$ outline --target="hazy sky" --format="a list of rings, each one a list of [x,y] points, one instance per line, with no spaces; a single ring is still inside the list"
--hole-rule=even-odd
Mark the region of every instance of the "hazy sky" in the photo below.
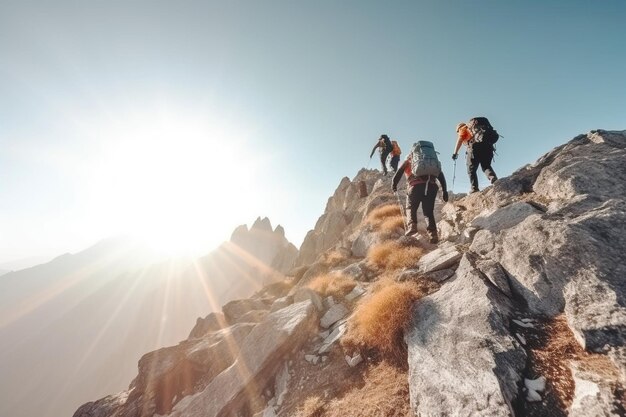
[[[0,261],[79,250],[104,237],[125,232],[142,234],[152,241],[207,250],[228,237],[235,226],[265,215],[284,226],[288,237],[298,245],[321,213],[342,176],[352,177],[368,163],[368,154],[381,132],[397,139],[405,152],[416,139],[434,140],[451,183],[455,124],[476,115],[487,115],[502,135],[494,168],[501,177],[576,135],[594,129],[626,129],[626,1],[619,1],[242,1],[0,1]],[[462,161],[457,168],[456,191],[466,191],[469,186]]]

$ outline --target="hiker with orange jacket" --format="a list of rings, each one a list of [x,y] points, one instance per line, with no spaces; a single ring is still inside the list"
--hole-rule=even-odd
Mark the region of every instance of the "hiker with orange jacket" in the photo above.
[[[397,172],[401,153],[401,150],[397,141],[395,140],[391,140],[392,147],[390,165],[394,173]]]
[[[388,170],[387,172],[386,162],[388,157],[391,152],[393,147],[391,141],[387,134],[382,134],[375,145],[372,150],[370,156],[370,160],[378,147],[380,152],[380,157],[383,173],[386,177]]]
[[[408,229],[405,233],[406,236],[414,235],[417,231],[417,211],[421,203],[422,211],[426,221],[426,227],[430,243],[438,243],[438,236],[436,222],[434,215],[435,199],[439,189],[437,185],[436,180],[440,183],[442,191],[442,198],[444,202],[448,202],[448,197],[447,185],[445,177],[438,161],[436,161],[439,167],[429,172],[436,173],[438,170],[438,175],[425,175],[415,176],[412,161],[424,161],[425,157],[413,159],[414,152],[421,152],[420,148],[430,146],[434,156],[434,148],[431,142],[421,141],[414,145],[411,152],[395,174],[392,181],[392,188],[393,192],[397,192],[397,186],[401,179],[403,174],[406,176],[407,186],[406,214],[408,222]],[[422,146],[417,147],[418,143]]]
[[[491,165],[494,153],[494,145],[499,136],[485,117],[477,117],[472,119],[466,124],[462,122],[457,125],[456,131],[458,136],[452,159],[456,161],[460,148],[464,143],[467,147],[466,155],[467,155],[466,163],[471,186],[470,194],[479,191],[477,171],[479,164],[492,185],[497,179],[497,176]]]

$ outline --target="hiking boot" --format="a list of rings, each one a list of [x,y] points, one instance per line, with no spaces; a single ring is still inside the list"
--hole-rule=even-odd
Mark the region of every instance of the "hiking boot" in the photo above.
[[[497,181],[497,177],[493,176],[494,177],[490,177],[489,180],[491,184],[493,184]]]
[[[416,226],[412,226],[405,232],[405,236],[410,236],[415,235],[418,231]]]
[[[479,192],[479,189],[477,188],[472,188],[469,193],[471,194]]]
[[[431,244],[435,244],[439,242],[437,230],[432,231],[430,230],[427,231],[429,237],[429,241]]]

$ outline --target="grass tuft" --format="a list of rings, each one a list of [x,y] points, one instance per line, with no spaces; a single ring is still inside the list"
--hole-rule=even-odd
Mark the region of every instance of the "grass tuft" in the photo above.
[[[314,396],[306,399],[302,407],[298,409],[297,413],[297,417],[321,417],[324,411],[325,405],[324,401],[318,396]]]
[[[353,278],[342,274],[334,273],[330,273],[317,276],[306,285],[323,296],[332,296],[338,298],[342,298],[355,288],[356,282]]]
[[[420,247],[409,247],[403,246],[394,241],[386,241],[373,246],[369,250],[367,256],[368,263],[372,266],[380,270],[390,270],[414,266],[424,253],[424,250]]]
[[[412,306],[415,301],[425,295],[424,291],[415,284],[410,282],[402,283],[390,282],[388,285],[381,287],[369,297],[361,301],[348,322],[348,331],[340,343],[348,352],[362,349],[373,350],[390,360],[401,362],[406,359],[406,348],[403,341],[403,332],[410,319]]]

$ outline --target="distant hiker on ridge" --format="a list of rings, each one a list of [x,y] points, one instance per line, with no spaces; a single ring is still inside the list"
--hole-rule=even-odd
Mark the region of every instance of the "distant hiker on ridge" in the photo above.
[[[386,177],[388,171],[386,165],[387,158],[391,152],[393,147],[391,141],[387,135],[383,134],[378,140],[372,150],[370,155],[370,159],[371,159],[376,149],[379,148],[382,167],[383,173]]]
[[[417,233],[417,210],[421,202],[430,243],[438,243],[438,237],[437,228],[434,214],[435,198],[439,188],[436,183],[437,179],[441,185],[443,202],[448,202],[448,196],[446,180],[432,142],[420,141],[413,145],[407,158],[393,177],[392,186],[393,193],[397,192],[397,186],[404,172],[407,182],[407,199],[406,204],[408,227],[405,235],[410,236]]]
[[[395,140],[391,140],[392,147],[390,165],[394,173],[398,170],[398,166],[400,158],[401,152],[401,150],[397,141]]]
[[[456,129],[458,136],[452,159],[457,160],[459,150],[462,144],[467,144],[467,149],[466,153],[467,157],[466,163],[471,185],[470,193],[479,192],[478,179],[476,174],[479,164],[492,185],[497,180],[497,176],[491,165],[495,149],[494,146],[499,137],[498,133],[493,128],[487,118],[481,117],[476,117],[469,120],[468,125],[462,122],[458,124]]]

